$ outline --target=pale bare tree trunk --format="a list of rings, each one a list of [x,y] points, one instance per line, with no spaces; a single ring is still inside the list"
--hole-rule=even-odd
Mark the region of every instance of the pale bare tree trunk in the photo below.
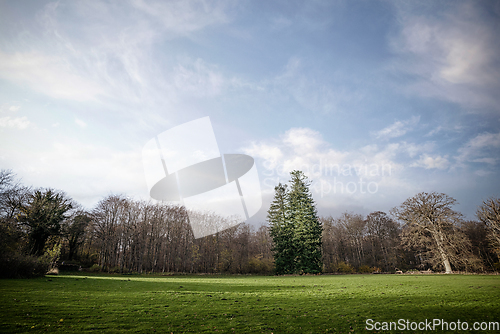
[[[447,255],[442,246],[441,239],[440,241],[438,237],[436,232],[434,235],[434,236],[437,246],[439,252],[443,261],[443,262],[445,269],[445,273],[447,274],[451,274],[452,272],[451,264],[450,263]]]

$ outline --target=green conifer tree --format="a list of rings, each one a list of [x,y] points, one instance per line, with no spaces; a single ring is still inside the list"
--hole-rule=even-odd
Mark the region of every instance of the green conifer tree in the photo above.
[[[276,271],[277,274],[298,273],[320,273],[322,269],[321,253],[322,245],[322,225],[318,218],[314,202],[309,188],[310,184],[305,175],[300,171],[292,171],[291,176],[291,186],[289,191],[286,185],[279,184],[275,189],[275,196],[268,212],[268,219],[270,226],[270,233],[273,240],[273,247]]]
[[[273,250],[275,262],[275,269],[277,274],[285,274],[295,272],[295,251],[293,245],[293,239],[294,229],[289,217],[289,212],[287,186],[280,183],[275,188],[275,195],[267,216],[270,227],[270,234],[273,239]]]
[[[289,215],[294,227],[294,234],[293,243],[296,248],[295,268],[298,273],[320,273],[322,270],[322,225],[318,217],[316,207],[309,188],[310,183],[305,175],[300,171],[291,171],[291,187],[288,195]]]

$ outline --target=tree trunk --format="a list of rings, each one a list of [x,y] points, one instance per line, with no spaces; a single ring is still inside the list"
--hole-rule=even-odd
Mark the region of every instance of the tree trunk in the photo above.
[[[452,272],[451,265],[449,261],[448,257],[445,251],[442,246],[441,242],[435,232],[434,234],[434,238],[436,242],[438,250],[441,256],[445,269],[445,273],[447,274],[451,274]]]

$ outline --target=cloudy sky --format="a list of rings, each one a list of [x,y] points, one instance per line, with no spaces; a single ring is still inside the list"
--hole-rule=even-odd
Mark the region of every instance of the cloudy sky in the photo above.
[[[310,177],[319,214],[336,216],[345,211],[367,214],[376,210],[387,211],[420,191],[443,192],[460,202],[455,208],[472,220],[477,206],[487,198],[500,195],[500,1],[156,1],[85,1],[0,1],[0,168],[13,170],[27,186],[60,188],[89,209],[108,194],[125,194],[147,200],[148,194],[141,156],[142,147],[157,134],[188,121],[209,115],[221,153],[245,153],[256,158],[264,200],[262,209],[251,222],[263,222],[275,184],[289,180],[288,171],[301,168]]]

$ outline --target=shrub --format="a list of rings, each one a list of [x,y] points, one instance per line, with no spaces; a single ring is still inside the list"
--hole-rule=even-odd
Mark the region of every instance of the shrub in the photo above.
[[[273,264],[272,260],[257,257],[253,257],[253,258],[249,260],[247,267],[249,273],[260,274],[271,273],[273,270]]]
[[[40,262],[44,263],[47,268],[47,271],[54,269],[55,269],[61,253],[61,244],[59,243],[55,244],[52,248],[46,249],[44,253],[39,259]]]
[[[0,259],[0,278],[29,278],[43,276],[49,270],[48,263],[44,262],[34,256],[25,255],[17,252],[14,253],[6,254]]]
[[[109,269],[109,273],[121,273],[121,268],[118,266],[114,266],[116,267],[111,267],[113,268]]]
[[[371,273],[375,271],[374,268],[371,267],[367,265],[363,265],[359,267],[358,270],[359,273]]]
[[[346,263],[342,261],[343,262],[339,262],[336,267],[336,271],[342,273],[352,273],[354,272],[354,268],[349,264],[346,264]]]
[[[101,271],[101,267],[97,264],[95,264],[91,266],[88,270],[91,272],[99,272]]]

